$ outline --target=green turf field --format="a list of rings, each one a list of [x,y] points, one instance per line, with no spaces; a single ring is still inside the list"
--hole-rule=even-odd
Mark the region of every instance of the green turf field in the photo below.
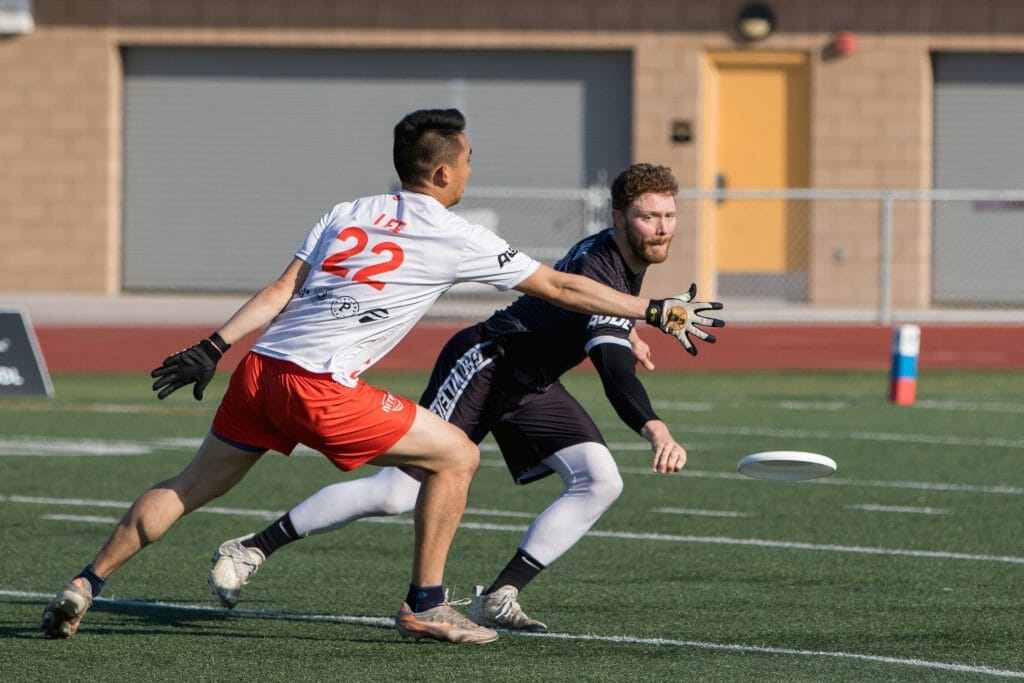
[[[218,608],[205,583],[210,555],[221,540],[258,529],[320,486],[346,477],[315,454],[268,455],[232,493],[183,521],[113,577],[71,641],[46,641],[37,628],[48,597],[90,560],[130,501],[147,486],[180,470],[205,432],[225,383],[220,376],[200,405],[185,391],[158,403],[142,375],[57,375],[55,399],[0,399],[0,503],[3,557],[0,575],[0,681],[251,680],[568,681],[916,681],[1024,678],[1024,374],[1019,372],[923,373],[916,407],[893,407],[886,402],[888,378],[882,373],[644,373],[656,407],[689,451],[689,466],[678,476],[652,475],[645,443],[615,418],[593,373],[576,372],[566,382],[601,424],[626,480],[624,494],[588,536],[526,589],[522,606],[554,631],[548,636],[507,635],[482,648],[402,640],[390,624],[408,583],[412,528],[407,517],[360,524],[285,547],[264,565],[234,612]],[[473,583],[488,583],[513,553],[523,528],[559,489],[555,478],[515,488],[490,442],[483,443],[483,461],[446,572],[455,598],[468,596]],[[735,474],[736,460],[751,452],[780,449],[816,451],[835,458],[840,472],[822,482],[757,482]],[[426,375],[376,373],[370,380],[416,399]]]

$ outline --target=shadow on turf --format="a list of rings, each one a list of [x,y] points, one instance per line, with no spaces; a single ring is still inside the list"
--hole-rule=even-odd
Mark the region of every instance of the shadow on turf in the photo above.
[[[304,615],[290,615],[285,612],[275,612],[272,616],[243,611],[239,612],[203,605],[195,605],[196,609],[183,609],[180,605],[189,604],[178,600],[175,605],[119,601],[118,603],[98,602],[91,607],[82,625],[81,635],[157,635],[208,636],[213,635],[210,629],[201,628],[203,624],[220,625],[242,619],[265,620],[311,624],[316,623]],[[26,623],[0,622],[0,638],[25,639],[43,638],[39,620]],[[318,640],[321,636],[282,635],[278,633],[265,635],[249,631],[217,630],[216,635],[222,637],[234,637],[279,639],[283,637],[299,640]],[[89,624],[89,616],[104,614],[133,620],[131,625],[119,627]],[[401,639],[390,625],[338,623],[327,622],[333,626],[364,628],[389,631],[397,642],[415,642]],[[3,602],[31,607],[38,606],[40,619],[47,602],[28,599],[17,599]],[[364,642],[380,642],[391,638],[349,636],[334,636],[334,640],[343,640],[355,643]]]

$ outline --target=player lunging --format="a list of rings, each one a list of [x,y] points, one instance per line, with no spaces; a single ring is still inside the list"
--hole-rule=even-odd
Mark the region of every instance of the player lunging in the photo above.
[[[620,495],[623,480],[596,424],[559,381],[560,376],[589,356],[600,376],[607,397],[622,420],[651,443],[654,472],[674,473],[683,467],[687,454],[655,412],[636,373],[634,356],[650,368],[649,349],[636,334],[631,319],[571,312],[528,294],[483,322],[458,332],[441,351],[420,404],[463,430],[477,444],[490,432],[497,441],[515,483],[526,484],[556,472],[564,482],[562,493],[531,523],[511,560],[486,589],[476,591],[469,614],[478,625],[545,632],[544,623],[525,615],[518,602],[520,591],[542,571],[571,548]],[[314,494],[260,533],[224,542],[215,554],[209,581],[224,605],[235,606],[243,588],[268,556],[284,544],[309,535],[340,528],[363,517],[399,514],[413,509],[424,475],[413,468],[386,468],[372,477],[331,485]],[[647,266],[665,261],[676,227],[676,181],[666,167],[638,164],[624,171],[612,184],[612,227],[577,243],[555,267],[562,272],[579,274],[625,293],[638,294]],[[701,316],[701,312],[721,308],[721,303],[681,303],[673,317],[686,349],[697,354],[689,334],[713,343],[714,337],[691,325],[723,326],[722,320]],[[688,301],[696,294],[692,288],[684,298]]]
[[[470,225],[447,209],[458,202],[472,170],[464,117],[456,110],[422,110],[406,116],[395,128],[393,155],[403,191],[362,198],[336,205],[311,230],[282,275],[247,302],[209,338],[167,358],[154,373],[159,398],[195,382],[194,395],[200,400],[222,354],[241,337],[267,326],[257,343],[236,369],[209,431],[192,462],[179,474],[150,488],[136,500],[90,564],[59,591],[43,611],[42,630],[52,638],[73,637],[86,611],[112,573],[148,545],[161,537],[179,518],[231,490],[268,449],[288,454],[299,442],[319,451],[340,469],[350,470],[365,464],[411,468],[423,477],[409,509],[415,509],[414,559],[409,591],[396,616],[396,627],[404,635],[467,643],[486,643],[498,638],[496,632],[471,622],[447,603],[442,583],[445,561],[480,454],[462,431],[406,399],[364,383],[358,376],[391,350],[439,297],[456,282],[476,281],[503,289],[514,288],[579,310],[633,318],[653,316],[667,332],[674,299],[649,302],[543,266],[479,226]]]

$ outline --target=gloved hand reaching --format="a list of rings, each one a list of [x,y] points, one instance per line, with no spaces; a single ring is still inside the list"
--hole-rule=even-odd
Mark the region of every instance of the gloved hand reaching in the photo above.
[[[215,372],[217,363],[230,346],[218,333],[214,332],[209,338],[203,339],[193,345],[166,358],[160,367],[153,369],[150,376],[157,379],[152,385],[153,391],[159,391],[157,397],[162,400],[175,391],[194,382],[193,394],[196,400],[202,400],[204,391],[210,382]]]
[[[694,336],[709,343],[717,341],[715,336],[696,326],[725,327],[725,320],[701,315],[703,311],[724,309],[721,302],[697,302],[693,301],[697,291],[695,282],[686,293],[666,299],[652,299],[649,303],[646,314],[646,321],[678,339],[692,356],[697,356],[698,350],[689,335]]]

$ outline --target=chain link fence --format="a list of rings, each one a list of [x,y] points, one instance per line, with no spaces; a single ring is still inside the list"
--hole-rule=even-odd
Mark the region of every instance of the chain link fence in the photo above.
[[[1024,322],[1024,191],[837,189],[739,190],[686,190],[678,194],[679,231],[696,231],[695,255],[683,265],[704,293],[727,302],[733,319],[820,321],[931,321]],[[471,188],[455,210],[473,222],[486,225],[521,250],[551,265],[578,239],[609,226],[609,195],[604,186],[577,190],[489,188]],[[454,288],[435,308],[431,316],[477,318],[512,300],[515,294],[495,295],[493,288],[464,285]]]

